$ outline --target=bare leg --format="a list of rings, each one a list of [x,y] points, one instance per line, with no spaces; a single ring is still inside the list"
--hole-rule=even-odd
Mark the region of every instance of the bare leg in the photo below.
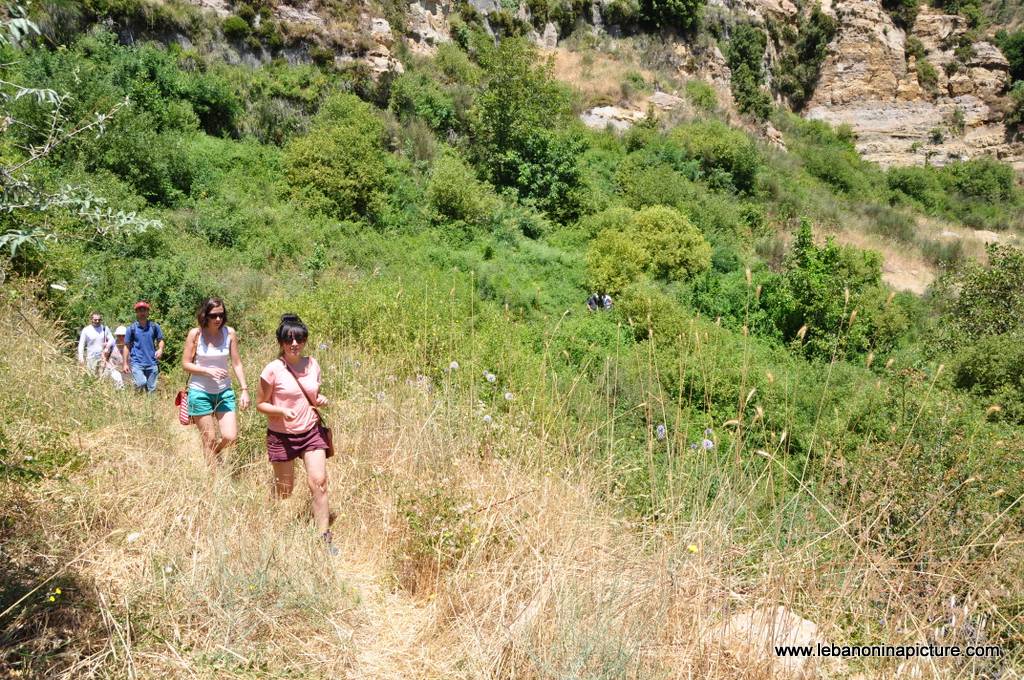
[[[272,462],[272,465],[274,477],[272,491],[272,497],[282,499],[290,496],[292,492],[294,480],[294,461],[287,461],[285,462]]]
[[[312,501],[312,511],[318,530],[322,533],[327,531],[329,527],[329,508],[327,486],[328,482],[327,476],[325,451],[318,449],[305,452],[303,460]]]
[[[214,466],[218,463],[217,451],[218,451],[215,419],[213,414],[198,416],[193,416],[193,420],[199,430],[202,439],[204,455],[209,465]]]
[[[219,428],[221,438],[214,451],[214,453],[218,460],[222,459],[221,452],[235,444],[237,440],[238,430],[237,415],[234,411],[215,413]]]

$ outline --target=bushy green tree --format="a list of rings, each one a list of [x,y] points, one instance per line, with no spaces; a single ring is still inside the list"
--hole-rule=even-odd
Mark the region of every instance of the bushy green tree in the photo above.
[[[1003,53],[1009,63],[1009,74],[1013,81],[1024,80],[1024,31],[1020,30],[1009,32],[1002,30],[996,33],[996,42],[998,46]]]
[[[892,17],[895,24],[905,30],[910,28],[914,25],[919,9],[920,0],[883,0],[883,6],[889,13]]]
[[[587,256],[589,277],[592,284],[601,290],[617,293],[644,274],[667,281],[686,280],[710,268],[711,248],[697,228],[678,210],[664,205],[656,205],[637,211],[616,207],[590,217],[586,221],[592,225],[604,227],[591,243]]]
[[[679,126],[672,131],[669,138],[681,147],[687,156],[699,162],[702,175],[707,178],[718,177],[719,183],[742,192],[751,192],[754,188],[757,173],[763,162],[756,145],[748,135],[717,120],[707,120]]]
[[[477,163],[486,170],[487,178],[498,187],[514,187],[521,197],[533,201],[542,210],[561,222],[570,221],[580,214],[583,193],[579,158],[585,148],[584,138],[572,124],[569,92],[551,77],[551,64],[537,64],[536,50],[523,39],[507,39],[485,58],[487,84],[476,102],[475,153]]]
[[[644,19],[655,26],[686,31],[691,29],[698,25],[705,0],[641,0],[641,10]]]
[[[762,86],[764,82],[764,57],[767,45],[767,36],[763,30],[750,24],[743,23],[736,26],[725,50],[727,62],[731,70],[731,86],[734,98],[740,111],[761,119],[767,118],[771,110],[771,98]]]
[[[812,95],[819,77],[821,65],[825,58],[828,46],[838,30],[838,24],[836,20],[821,11],[820,5],[816,5],[807,20],[801,27],[796,38],[782,50],[779,60],[773,70],[773,82],[778,91],[784,95],[795,109],[801,109]]]
[[[956,347],[970,343],[981,337],[1007,333],[1024,327],[1024,250],[1009,245],[991,244],[987,246],[988,264],[971,263],[961,270],[944,274],[936,284],[935,297],[942,305],[939,346]]]
[[[494,216],[499,204],[498,198],[494,195],[492,187],[478,180],[471,167],[453,152],[447,152],[437,158],[431,171],[426,191],[426,197],[433,212],[433,219],[437,222],[454,222],[463,224],[470,228],[478,227]]]
[[[593,288],[615,294],[621,291],[639,278],[648,265],[650,254],[639,244],[631,233],[614,229],[606,229],[597,235],[587,252],[588,283]]]
[[[820,248],[814,243],[810,222],[803,220],[792,250],[787,258],[782,276],[766,284],[761,303],[774,317],[781,336],[809,357],[828,360],[834,356],[840,359],[872,351],[888,351],[895,347],[900,337],[909,328],[909,319],[902,309],[889,303],[887,294],[881,284],[881,257],[878,253],[836,244],[831,238]]]
[[[384,190],[389,184],[389,170],[386,153],[383,146],[384,125],[371,107],[353,94],[339,94],[326,100],[309,134],[291,141],[284,150],[285,173],[294,193],[312,210],[344,219],[367,215],[374,195]]]
[[[652,275],[667,281],[688,279],[710,268],[711,248],[702,235],[685,216],[675,209],[661,205],[646,208],[637,212],[631,219],[631,227],[640,244],[649,254],[648,268]]]
[[[453,97],[441,88],[437,81],[422,72],[414,71],[402,74],[392,83],[389,102],[389,108],[401,117],[415,115],[426,121],[434,130],[444,132],[455,127],[455,111]]]

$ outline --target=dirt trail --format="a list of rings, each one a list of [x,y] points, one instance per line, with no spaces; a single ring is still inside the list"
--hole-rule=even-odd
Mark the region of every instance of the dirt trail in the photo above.
[[[336,526],[335,531],[339,554],[330,559],[335,575],[350,590],[357,607],[344,622],[335,622],[338,636],[347,640],[354,654],[347,677],[371,680],[391,680],[395,678],[433,678],[446,676],[450,664],[433,656],[423,637],[434,621],[433,604],[423,604],[390,585],[388,574],[359,543],[359,537],[338,531]],[[195,427],[184,427],[169,418],[165,427],[176,449],[188,456],[201,457],[201,440]],[[296,501],[307,503],[302,465],[296,464]],[[328,468],[333,475],[337,467],[337,461]],[[337,500],[332,502],[332,511],[337,509]]]

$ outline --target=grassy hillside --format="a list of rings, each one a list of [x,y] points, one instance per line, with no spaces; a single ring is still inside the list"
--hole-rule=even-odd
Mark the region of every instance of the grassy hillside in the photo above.
[[[65,46],[26,41],[1,47],[7,129],[0,147],[4,186],[3,332],[11,351],[0,359],[5,573],[0,601],[4,669],[28,675],[303,677],[731,677],[769,672],[764,663],[725,640],[723,622],[753,607],[786,605],[838,643],[902,643],[921,639],[984,640],[1006,650],[1001,666],[943,665],[923,669],[937,677],[963,677],[1021,664],[1022,493],[1021,298],[1024,256],[1012,247],[990,248],[983,264],[919,235],[921,220],[1008,232],[1021,223],[1022,194],[1012,170],[993,159],[885,172],[857,157],[850,134],[778,111],[770,114],[788,143],[785,154],[726,124],[694,87],[697,114],[670,126],[649,119],[623,135],[585,130],[573,116],[574,92],[521,40],[492,41],[468,22],[433,59],[408,59],[405,75],[375,81],[356,71],[278,62],[255,69],[152,43],[124,46],[100,27],[67,37]],[[178,354],[200,298],[221,294],[241,335],[250,377],[273,353],[272,331],[279,313],[297,310],[309,324],[344,445],[329,469],[341,560],[323,562],[303,502],[268,503],[261,416],[246,414],[238,450],[216,475],[203,468],[196,441],[169,420]],[[92,308],[114,323],[141,297],[152,302],[170,344],[161,397],[149,403],[114,393],[74,372],[66,343]],[[944,273],[923,299],[885,289],[880,255],[821,238],[836,230],[870,231],[896,248],[922,247]],[[597,288],[615,296],[613,311],[588,314],[583,302]],[[897,671],[892,661],[851,665],[872,677]]]

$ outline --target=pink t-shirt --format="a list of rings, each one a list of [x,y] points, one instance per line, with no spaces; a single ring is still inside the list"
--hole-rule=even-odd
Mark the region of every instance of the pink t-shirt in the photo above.
[[[316,400],[321,383],[321,370],[315,359],[311,356],[306,358],[306,364],[304,372],[294,368],[290,372],[283,359],[277,359],[268,364],[259,377],[269,385],[270,403],[276,406],[293,409],[297,416],[292,421],[278,415],[268,416],[268,428],[273,431],[289,434],[297,434],[307,432],[319,422],[316,413],[303,393],[296,381],[295,376],[299,378],[305,391],[312,399]]]

